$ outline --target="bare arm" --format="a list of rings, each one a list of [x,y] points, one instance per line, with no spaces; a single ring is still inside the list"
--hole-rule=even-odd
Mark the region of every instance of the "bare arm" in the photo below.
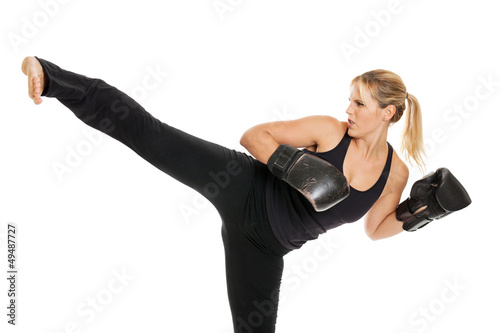
[[[406,185],[408,178],[408,169],[401,160],[397,157],[395,168],[386,185],[387,186],[386,193],[381,196],[365,216],[365,230],[367,234],[372,240],[376,240],[391,237],[403,231],[403,224],[401,221],[397,220],[395,211],[401,199],[401,195]]]
[[[326,150],[331,142],[335,142],[337,135],[339,141],[343,134],[340,122],[335,118],[328,116],[311,116],[289,121],[280,121],[261,124],[251,128],[244,133],[240,141],[241,145],[245,147],[255,158],[263,163],[267,163],[268,159],[280,144],[286,144],[296,148],[307,147],[315,147],[319,150],[324,148]]]

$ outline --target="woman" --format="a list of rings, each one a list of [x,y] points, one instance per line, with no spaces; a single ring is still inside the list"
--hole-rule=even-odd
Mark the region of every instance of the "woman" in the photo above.
[[[227,287],[235,332],[274,332],[277,314],[279,290],[283,268],[283,256],[330,229],[365,216],[365,231],[373,240],[393,236],[404,230],[413,230],[458,208],[455,200],[450,200],[443,206],[434,198],[447,197],[435,177],[452,179],[446,172],[420,183],[421,191],[397,206],[408,178],[408,169],[386,141],[389,125],[402,117],[407,103],[409,107],[403,143],[405,151],[421,167],[422,137],[420,107],[416,98],[408,93],[400,77],[390,71],[376,70],[357,77],[352,81],[347,123],[328,116],[313,116],[291,121],[262,124],[249,129],[241,139],[241,143],[255,158],[197,138],[160,122],[127,95],[99,79],[93,79],[64,70],[52,63],[36,57],[26,57],[21,68],[28,77],[29,95],[37,105],[42,102],[41,96],[55,97],[86,124],[103,132],[125,144],[146,160],[164,172],[201,193],[216,207],[222,219],[222,235],[225,252]],[[460,187],[457,181],[453,187],[455,191]]]

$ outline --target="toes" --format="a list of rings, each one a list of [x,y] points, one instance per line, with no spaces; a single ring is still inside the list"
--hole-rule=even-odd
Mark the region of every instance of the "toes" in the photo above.
[[[33,77],[31,81],[32,83],[30,91],[31,91],[32,96],[30,96],[35,102],[35,104],[39,104],[41,99],[40,96],[41,95],[40,88],[41,86],[39,77],[35,74],[37,73],[32,73]]]
[[[28,90],[29,96],[33,101],[36,105],[41,104],[43,100],[42,100],[41,96],[43,88],[43,83],[41,78],[42,74],[33,66],[27,63],[27,68],[23,68],[23,73],[25,69],[28,76]]]
[[[32,77],[32,83],[33,85],[41,83],[40,82],[40,80],[38,76],[34,71],[31,75]]]

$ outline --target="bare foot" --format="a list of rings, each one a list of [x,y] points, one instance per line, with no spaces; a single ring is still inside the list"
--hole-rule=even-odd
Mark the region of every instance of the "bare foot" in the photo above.
[[[44,89],[45,79],[43,69],[41,65],[38,60],[34,57],[26,57],[23,61],[22,66],[22,70],[24,74],[28,76],[28,92],[29,96],[34,102],[37,105],[41,104],[43,100],[42,101],[41,95]]]

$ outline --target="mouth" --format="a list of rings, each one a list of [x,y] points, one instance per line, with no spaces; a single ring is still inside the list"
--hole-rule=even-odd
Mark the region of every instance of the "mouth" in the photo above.
[[[352,121],[353,120],[348,119],[348,127],[350,127],[356,124]]]

